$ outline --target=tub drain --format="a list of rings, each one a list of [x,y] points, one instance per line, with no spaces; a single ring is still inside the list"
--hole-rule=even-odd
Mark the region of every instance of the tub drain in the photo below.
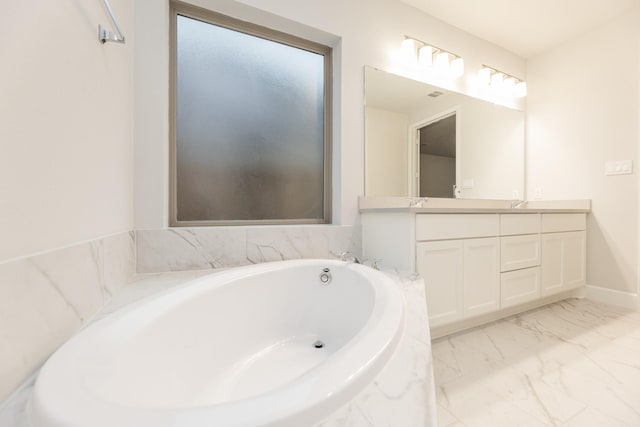
[[[317,348],[322,348],[324,347],[324,343],[322,341],[318,340],[314,342],[314,347]]]

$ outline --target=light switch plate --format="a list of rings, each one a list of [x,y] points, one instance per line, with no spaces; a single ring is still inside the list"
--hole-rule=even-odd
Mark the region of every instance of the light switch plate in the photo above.
[[[607,161],[605,164],[605,175],[612,175],[633,174],[633,169],[632,160],[625,160],[621,161]]]

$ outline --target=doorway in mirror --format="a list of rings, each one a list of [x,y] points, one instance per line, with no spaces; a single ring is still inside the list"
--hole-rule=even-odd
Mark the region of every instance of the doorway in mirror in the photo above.
[[[456,180],[456,113],[452,112],[440,117],[417,129],[419,164],[419,171],[416,181],[420,197],[436,197],[447,198],[455,196],[454,191]]]

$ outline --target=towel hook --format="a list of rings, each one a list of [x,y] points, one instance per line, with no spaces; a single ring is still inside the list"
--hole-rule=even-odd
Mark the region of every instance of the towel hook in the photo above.
[[[121,30],[109,4],[108,0],[104,0],[105,5],[108,11],[112,21],[119,35],[117,35],[103,27],[99,24],[99,39],[102,44],[106,43],[107,41],[119,43],[125,43],[125,38]]]

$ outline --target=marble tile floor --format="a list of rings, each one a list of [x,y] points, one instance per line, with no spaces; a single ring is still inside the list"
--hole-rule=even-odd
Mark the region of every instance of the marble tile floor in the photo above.
[[[640,312],[607,305],[584,299],[569,299],[434,341],[432,349],[437,397],[439,427],[517,426],[640,427]]]

